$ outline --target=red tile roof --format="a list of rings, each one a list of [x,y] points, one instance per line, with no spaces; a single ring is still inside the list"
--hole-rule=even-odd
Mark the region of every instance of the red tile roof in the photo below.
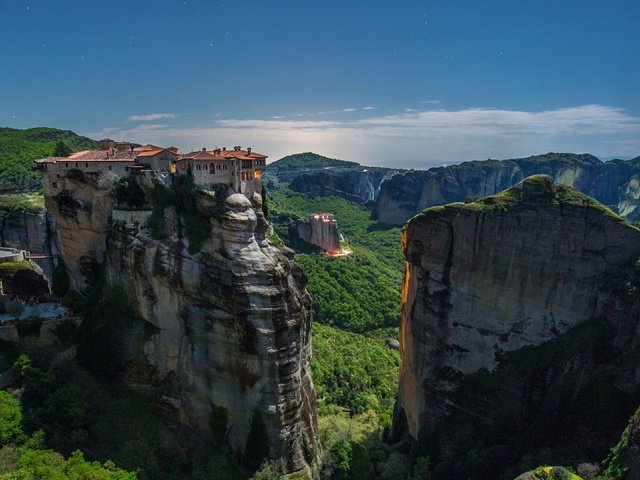
[[[158,148],[153,149],[136,152],[137,153],[137,157],[145,157],[154,156],[165,151],[167,151],[175,155],[177,155],[176,153],[172,151],[167,148],[160,147],[156,147]]]
[[[66,160],[73,161],[81,161],[85,162],[94,161],[134,161],[136,156],[135,152],[128,150],[117,150],[113,151],[109,150],[85,150],[73,154],[66,158]]]
[[[157,150],[163,150],[166,148],[158,146],[150,144],[149,144],[138,147],[134,147],[136,148],[132,149],[136,152],[145,152]]]
[[[219,160],[225,160],[224,158],[213,154],[212,152],[207,151],[203,151],[199,150],[201,151],[196,151],[190,152],[179,157],[180,160],[200,160],[204,161]]]

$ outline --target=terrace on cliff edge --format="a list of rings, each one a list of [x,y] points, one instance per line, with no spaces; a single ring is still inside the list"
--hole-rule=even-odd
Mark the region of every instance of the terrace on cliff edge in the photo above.
[[[273,229],[264,216],[261,179],[267,156],[239,147],[210,149],[181,154],[176,149],[149,145],[138,147],[103,139],[102,149],[36,160],[42,173],[46,207],[55,220],[57,245],[71,286],[70,296],[90,310],[80,329],[79,359],[98,371],[114,372],[129,385],[155,392],[164,421],[179,431],[192,432],[217,448],[227,448],[248,471],[255,471],[265,459],[273,459],[281,472],[300,478],[317,477],[320,451],[317,439],[316,398],[310,372],[311,342],[311,311],[305,276],[289,250],[276,247],[269,239]],[[115,303],[126,318],[114,317],[109,309]]]

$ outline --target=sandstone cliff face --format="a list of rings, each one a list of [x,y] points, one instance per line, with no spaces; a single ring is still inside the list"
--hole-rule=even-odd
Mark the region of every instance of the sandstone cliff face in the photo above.
[[[91,279],[91,258],[103,265],[108,285],[121,287],[136,314],[146,322],[152,332],[142,340],[130,361],[137,371],[144,370],[144,375],[136,381],[162,386],[162,403],[171,421],[211,438],[214,444],[222,438],[241,459],[245,455],[254,420],[264,424],[270,456],[282,462],[285,472],[310,475],[317,459],[315,394],[310,374],[311,336],[310,300],[305,290],[306,279],[294,260],[264,239],[268,226],[262,214],[260,194],[249,198],[231,191],[195,192],[197,213],[202,222],[198,227],[204,235],[198,253],[189,254],[188,220],[171,205],[156,206],[154,211],[169,233],[162,240],[152,238],[148,230],[123,226],[111,227],[109,219],[113,203],[108,193],[86,178],[82,181],[66,180],[64,196],[47,195],[47,205],[57,220],[60,249],[75,288],[82,289]],[[211,426],[212,415],[227,418],[222,433]],[[169,191],[166,179],[146,180],[148,186]]]
[[[381,186],[384,181],[391,178],[398,170],[376,167],[361,167],[353,170],[329,170],[302,174],[292,179],[289,188],[302,193],[306,193],[316,196],[338,196],[359,203],[374,201],[377,197]]]
[[[402,357],[399,404],[405,415],[409,433],[436,460],[464,459],[469,449],[514,444],[509,453],[514,456],[520,440],[554,448],[563,442],[576,442],[586,457],[602,458],[602,450],[613,444],[606,430],[618,431],[637,405],[640,374],[638,357],[640,306],[638,291],[640,280],[637,263],[640,256],[640,232],[598,203],[565,186],[554,184],[550,176],[533,176],[502,194],[472,203],[460,203],[427,209],[408,223],[403,239],[406,264],[400,332]],[[602,389],[616,401],[589,398]],[[608,427],[598,412],[601,408],[611,409]]]
[[[35,253],[41,253],[47,256],[57,255],[57,248],[55,234],[55,222],[51,216],[47,214],[46,209],[30,210],[15,209],[0,205],[0,245],[29,251]],[[54,268],[53,257],[36,261],[50,279]]]
[[[316,246],[331,254],[336,254],[340,252],[340,236],[338,230],[337,223],[332,214],[323,213],[309,215],[307,220],[298,220],[297,225],[298,237],[308,244]]]
[[[52,191],[48,182],[44,182],[45,190],[45,207],[55,222],[56,243],[61,257],[64,261],[70,278],[72,290],[83,292],[88,286],[88,282],[95,276],[97,266],[104,262],[112,208],[114,203],[108,191],[98,187],[96,175],[87,176],[81,179],[71,178],[59,178],[60,189]]]
[[[425,171],[407,171],[394,176],[382,183],[376,202],[377,217],[380,222],[392,225],[401,225],[414,215],[427,207],[463,200],[469,197],[482,197],[495,194],[534,174],[548,174],[558,182],[575,188],[582,192],[595,198],[629,220],[640,219],[638,208],[640,204],[640,159],[626,161],[616,160],[604,163],[592,155],[562,154],[550,154],[520,159],[499,161],[494,160],[467,162],[457,165],[433,168]]]

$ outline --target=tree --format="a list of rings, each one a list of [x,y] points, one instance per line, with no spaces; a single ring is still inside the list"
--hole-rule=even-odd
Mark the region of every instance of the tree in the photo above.
[[[0,445],[5,445],[17,439],[22,435],[22,413],[19,401],[15,398],[5,391],[0,390]]]
[[[14,298],[14,299],[7,302],[5,306],[6,310],[10,315],[14,317],[15,320],[19,320],[25,309],[25,305],[23,301],[18,298]]]
[[[277,462],[273,460],[263,462],[259,470],[254,473],[250,480],[283,480],[285,479]]]
[[[72,152],[71,148],[65,143],[62,141],[58,141],[54,149],[53,156],[58,157],[68,157]]]

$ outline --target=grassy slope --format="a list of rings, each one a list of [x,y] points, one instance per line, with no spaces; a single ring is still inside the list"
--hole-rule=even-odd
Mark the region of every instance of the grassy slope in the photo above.
[[[34,191],[40,189],[40,179],[33,163],[34,159],[40,158],[52,155],[57,142],[62,141],[68,145],[73,151],[98,148],[98,143],[88,138],[80,136],[71,131],[42,127],[23,130],[8,128],[0,128],[0,193],[10,193]]]

